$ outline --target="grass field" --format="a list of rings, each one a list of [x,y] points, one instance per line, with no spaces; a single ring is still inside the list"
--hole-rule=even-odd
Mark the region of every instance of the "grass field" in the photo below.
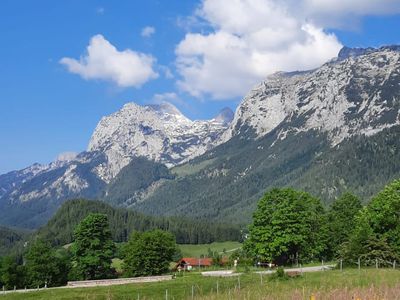
[[[209,244],[204,244],[192,245],[188,244],[178,245],[182,252],[183,257],[199,257],[202,255],[208,255],[208,251],[209,247],[212,251],[224,252],[222,251],[226,250],[228,255],[229,255],[230,251],[234,249],[236,249],[242,247],[242,244],[238,242],[228,241],[230,242],[216,242]]]
[[[108,287],[69,289],[64,288],[17,294],[0,295],[0,299],[65,299],[166,299],[166,291],[168,291],[168,299],[192,299],[192,286],[194,299],[291,299],[309,299],[313,293],[316,300],[323,299],[341,300],[348,299],[360,299],[364,300],[371,299],[382,299],[393,300],[400,299],[400,271],[389,269],[363,269],[359,271],[355,269],[350,269],[342,272],[338,270],[312,273],[304,273],[301,277],[285,280],[272,280],[271,277],[265,275],[261,278],[259,274],[254,273],[241,275],[240,278],[217,278],[203,277],[197,273],[188,274],[167,282],[140,284],[134,284]]]

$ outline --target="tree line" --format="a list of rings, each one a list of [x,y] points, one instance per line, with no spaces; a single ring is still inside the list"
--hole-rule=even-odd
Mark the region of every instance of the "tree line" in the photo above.
[[[366,265],[372,265],[378,261],[382,265],[388,265],[395,261],[399,262],[400,254],[400,180],[395,180],[378,193],[364,208],[359,198],[349,193],[345,193],[326,210],[320,200],[307,193],[289,188],[273,189],[269,191],[260,199],[242,249],[232,253],[231,258],[239,258],[239,262],[249,264],[270,262],[280,265],[286,265],[321,260],[341,259],[345,264],[353,265],[360,260]],[[117,276],[135,276],[156,275],[168,272],[170,262],[179,258],[175,236],[170,232],[155,228],[144,231],[132,231],[127,243],[117,249],[113,240],[112,227],[109,217],[105,213],[91,212],[77,224],[73,231],[73,244],[68,247],[56,247],[39,235],[29,243],[27,251],[23,255],[4,257],[0,264],[0,284],[9,288],[18,287],[56,286],[64,284],[69,280],[113,278]],[[123,274],[117,274],[112,267],[112,258],[117,256],[123,259]],[[211,252],[216,264],[220,260]]]
[[[115,242],[124,242],[128,241],[130,233],[134,231],[145,231],[155,229],[159,229],[171,232],[176,238],[177,243],[182,244],[197,244],[210,243],[216,241],[237,241],[241,239],[240,226],[228,224],[186,219],[183,211],[182,216],[176,217],[164,217],[148,216],[129,209],[121,208],[115,208],[103,202],[80,199],[76,199],[65,202],[62,206],[47,224],[47,225],[38,230],[38,236],[42,239],[48,241],[55,246],[60,246],[71,243],[74,237],[74,230],[78,223],[82,220],[90,213],[99,213],[107,215],[109,221],[112,237]]]
[[[68,248],[54,248],[50,243],[38,238],[30,243],[27,252],[20,256],[8,256],[1,259],[0,264],[0,286],[4,286],[6,289],[23,288],[51,287],[65,285],[68,280],[86,280],[115,278],[119,276],[135,276],[158,275],[168,272],[170,263],[179,252],[174,236],[169,232],[158,229],[143,232],[133,231],[129,240],[119,251],[113,241],[107,215],[98,213],[91,213],[77,225],[74,231],[74,243]],[[112,266],[112,260],[117,254],[123,259],[123,274],[118,274]]]
[[[244,250],[236,254],[242,256],[243,261],[260,262],[272,262],[280,265],[284,265],[321,260],[341,259],[343,262],[353,266],[360,261],[365,265],[374,265],[378,260],[380,265],[390,265],[395,261],[399,262],[400,252],[400,180],[396,180],[389,184],[370,201],[367,205],[363,207],[359,198],[349,193],[345,193],[340,197],[326,210],[322,205],[320,200],[303,191],[297,191],[291,188],[273,189],[265,194],[261,199],[253,216],[253,221],[249,228],[249,236],[244,245]]]

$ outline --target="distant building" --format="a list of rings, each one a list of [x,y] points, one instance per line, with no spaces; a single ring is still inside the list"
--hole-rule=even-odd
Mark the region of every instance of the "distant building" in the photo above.
[[[181,258],[177,263],[174,269],[177,270],[185,270],[189,271],[197,267],[208,267],[212,266],[212,258]]]

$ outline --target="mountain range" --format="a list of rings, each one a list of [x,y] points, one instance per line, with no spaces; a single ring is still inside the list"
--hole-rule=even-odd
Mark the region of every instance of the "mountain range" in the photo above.
[[[211,120],[193,121],[187,118],[173,105],[166,103],[142,106],[132,103],[126,104],[120,111],[101,119],[90,140],[87,151],[70,158],[45,165],[36,164],[22,170],[0,175],[0,224],[34,229],[46,222],[66,199],[81,197],[100,199],[113,205],[131,208],[148,214],[191,217],[209,220],[221,220],[239,223],[248,221],[257,201],[267,189],[277,186],[293,186],[310,192],[328,204],[344,191],[352,191],[366,201],[387,182],[400,176],[400,46],[386,46],[378,49],[343,48],[337,57],[314,70],[298,72],[279,72],[268,77],[249,92],[233,114],[228,108]]]

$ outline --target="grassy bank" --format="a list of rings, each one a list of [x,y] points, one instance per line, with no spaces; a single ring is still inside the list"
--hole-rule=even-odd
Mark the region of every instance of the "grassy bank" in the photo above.
[[[211,249],[213,251],[217,251],[221,253],[225,250],[228,256],[232,250],[242,247],[242,243],[231,241],[227,241],[229,242],[216,242],[209,244],[184,244],[178,245],[182,252],[183,257],[199,257],[202,255],[207,255],[208,253],[208,249]]]
[[[1,295],[0,299],[114,299],[160,299],[165,299],[166,289],[168,293],[168,299],[192,299],[192,286],[195,299],[309,299],[312,293],[319,299],[358,299],[400,299],[400,271],[389,269],[366,269],[359,271],[355,269],[351,269],[341,272],[337,270],[314,273],[305,273],[302,277],[285,280],[271,280],[271,277],[265,275],[261,278],[259,274],[253,273],[231,278],[209,278],[203,277],[199,274],[188,274],[183,277],[179,277],[171,281],[166,282],[91,288],[68,289],[64,288],[18,294]]]

